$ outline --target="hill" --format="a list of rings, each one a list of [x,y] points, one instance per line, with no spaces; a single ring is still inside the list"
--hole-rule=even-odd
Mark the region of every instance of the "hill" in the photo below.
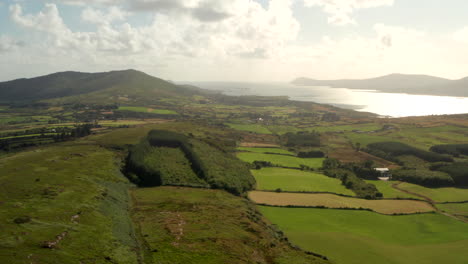
[[[369,89],[383,92],[396,93],[423,94],[429,95],[452,96],[468,96],[468,77],[460,80],[452,80],[426,75],[389,74],[389,75],[367,79],[351,79],[329,80],[318,80],[306,78],[297,78],[292,83],[296,85],[319,86],[329,86],[335,88],[364,89]]]
[[[148,99],[152,97],[177,97],[199,93],[202,91],[195,87],[179,86],[163,80],[135,70],[124,70],[122,71],[116,71],[96,73],[69,72],[61,72],[33,78],[25,79],[26,78],[4,82],[0,82],[0,96],[2,102],[8,102],[47,100],[61,98],[74,101],[82,99],[97,101],[105,100],[107,102],[111,101],[139,99]]]

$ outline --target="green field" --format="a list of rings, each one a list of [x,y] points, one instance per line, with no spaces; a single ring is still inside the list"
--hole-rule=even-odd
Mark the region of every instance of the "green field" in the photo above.
[[[173,111],[174,110],[160,109],[152,109],[148,112],[156,114],[171,115],[177,115],[177,112]]]
[[[403,183],[398,186],[402,189],[415,193],[425,196],[431,199],[436,202],[453,202],[468,201],[468,189],[455,188],[451,187],[439,188],[429,188],[414,184],[407,183]]]
[[[325,255],[334,262],[342,264],[412,264],[416,263],[420,264],[439,263],[466,264],[466,249],[468,245],[468,225],[448,217],[438,214],[432,214],[397,216],[387,216],[365,211],[353,211],[326,209],[260,207],[260,211],[273,223],[277,225],[283,230],[293,243],[305,249]]]
[[[378,130],[382,128],[382,125],[380,125],[376,123],[368,123],[364,124],[359,124],[345,125],[327,126],[323,126],[313,127],[308,130],[313,130],[319,132],[330,132],[349,131],[356,130],[365,132]]]
[[[259,124],[241,124],[229,123],[225,123],[231,128],[237,130],[252,132],[260,134],[271,134],[271,131],[269,130],[264,126]]]
[[[463,216],[468,222],[468,203],[450,203],[446,204],[437,204],[436,207],[444,211],[457,216]]]
[[[391,141],[404,143],[422,149],[427,150],[432,146],[440,144],[455,143],[461,143],[466,142],[466,128],[454,126],[438,126],[436,127],[421,128],[417,127],[403,127],[397,130],[390,130],[390,132],[367,134],[369,133],[361,133],[345,132],[346,137],[350,139],[353,143],[359,142],[362,146],[366,146],[371,143]]]
[[[322,158],[301,158],[289,156],[272,154],[254,153],[245,152],[237,153],[237,157],[244,161],[251,163],[254,161],[266,161],[270,162],[275,165],[300,168],[300,165],[304,165],[308,166],[312,168],[320,168],[324,159]]]
[[[294,156],[295,154],[291,152],[284,149],[276,148],[270,148],[252,147],[239,147],[238,150],[243,151],[259,153],[272,153],[281,154],[292,155]]]
[[[322,174],[291,169],[279,168],[263,168],[259,170],[251,170],[257,182],[257,190],[275,190],[279,188],[283,191],[297,191],[301,192],[303,191],[312,192],[330,192],[354,196],[354,192],[344,187],[338,179],[328,177]]]
[[[401,191],[397,190],[392,187],[392,184],[397,183],[394,181],[390,181],[370,180],[366,180],[366,182],[370,183],[375,185],[380,192],[383,193],[383,197],[386,198],[413,198],[422,200],[423,198],[419,197],[415,195],[408,194]]]
[[[121,106],[117,109],[120,110],[127,111],[140,112],[151,113],[158,114],[171,115],[175,115],[178,113],[174,111],[173,110],[161,109],[154,109],[146,107],[141,107],[125,106]]]

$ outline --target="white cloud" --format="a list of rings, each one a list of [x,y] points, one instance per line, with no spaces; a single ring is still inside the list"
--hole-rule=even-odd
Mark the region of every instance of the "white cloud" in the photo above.
[[[339,25],[356,24],[356,21],[353,19],[352,15],[355,10],[383,6],[390,6],[394,4],[394,0],[304,0],[305,5],[310,7],[313,6],[317,6],[322,7],[323,11],[329,15],[328,20],[329,24]]]
[[[115,21],[124,21],[129,15],[129,13],[120,9],[120,8],[114,6],[109,8],[107,13],[103,12],[100,10],[89,7],[88,7],[81,13],[81,17],[83,21],[89,22],[95,24],[109,24]]]
[[[13,38],[4,35],[0,35],[0,53],[7,52],[14,50],[15,50],[20,47],[22,47],[26,44],[24,42],[12,39]]]
[[[41,74],[64,70],[99,71],[127,68],[136,68],[163,78],[179,80],[290,80],[299,76],[307,76],[319,78],[364,78],[396,72],[430,74],[448,77],[464,76],[468,58],[466,43],[454,41],[450,36],[440,36],[407,28],[378,24],[373,27],[374,33],[367,37],[350,34],[337,38],[327,37],[312,43],[297,43],[300,26],[291,9],[294,0],[271,0],[265,8],[255,1],[241,0],[166,0],[171,6],[160,6],[165,2],[157,1],[159,6],[145,15],[147,24],[133,25],[127,21],[137,14],[124,6],[102,5],[80,8],[82,21],[95,25],[95,30],[83,32],[75,30],[66,25],[56,5],[47,3],[41,12],[26,14],[19,3],[10,6],[10,16],[15,23],[27,30],[28,45],[19,49],[14,40],[6,37],[0,38],[0,50],[9,50],[14,52],[2,52],[0,62],[0,77],[7,72],[11,75],[28,70]],[[344,2],[351,12],[343,12],[351,19],[354,10],[392,2],[388,1],[352,1],[322,0],[332,6]],[[193,10],[206,10],[228,15],[221,18],[206,16],[202,18],[195,15]],[[467,34],[462,30],[452,36],[461,42]],[[310,5],[319,1],[308,0]]]
[[[465,27],[459,30],[454,33],[453,34],[453,39],[456,41],[463,43],[468,43],[468,27]]]

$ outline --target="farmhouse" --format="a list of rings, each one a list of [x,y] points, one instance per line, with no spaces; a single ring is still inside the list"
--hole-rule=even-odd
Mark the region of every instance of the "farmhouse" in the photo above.
[[[380,180],[386,181],[391,180],[392,175],[391,174],[388,168],[375,168],[376,171],[380,172],[380,177],[377,178]]]

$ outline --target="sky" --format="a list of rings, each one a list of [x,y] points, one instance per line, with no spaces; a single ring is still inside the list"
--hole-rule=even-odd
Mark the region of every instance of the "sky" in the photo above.
[[[0,0],[0,81],[38,76],[61,71],[72,71],[95,72],[128,69],[136,69],[164,79],[176,81],[220,81],[287,82],[299,77],[307,77],[319,79],[360,78],[374,77],[393,73],[424,74],[454,79],[468,77],[468,1],[463,0],[179,0]]]

